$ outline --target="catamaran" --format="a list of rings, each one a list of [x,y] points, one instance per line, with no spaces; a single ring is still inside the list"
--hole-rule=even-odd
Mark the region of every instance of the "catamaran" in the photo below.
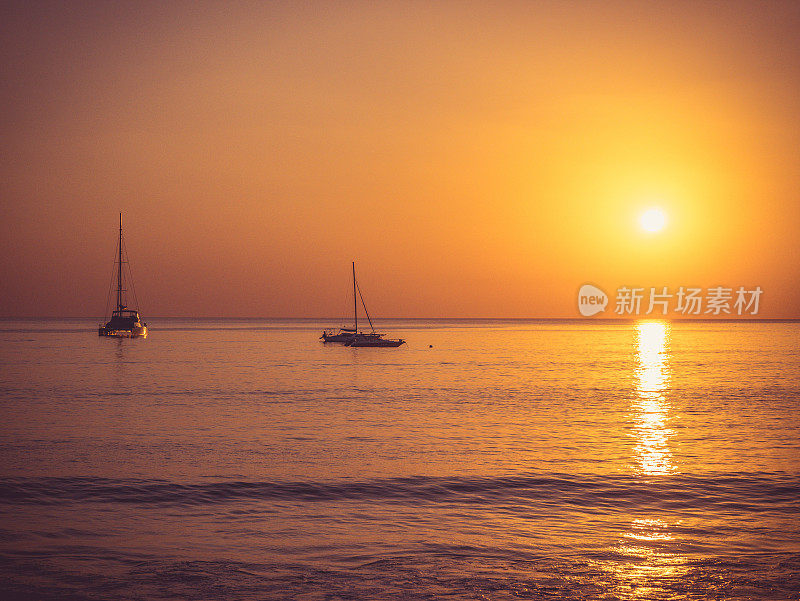
[[[320,338],[324,343],[331,342],[342,343],[346,346],[357,347],[398,347],[406,342],[401,339],[386,339],[384,333],[376,333],[373,326],[362,295],[356,279],[354,261],[352,266],[353,284],[354,328],[333,328],[324,330]],[[369,323],[371,332],[358,332],[358,301],[359,297]]]
[[[112,311],[110,320],[106,323],[99,326],[98,332],[99,336],[124,337],[147,337],[147,323],[142,323],[137,309],[133,309],[127,306],[126,301],[125,275],[123,265],[127,263],[127,255],[124,250],[122,223],[122,213],[120,213],[118,247],[117,251],[116,270],[117,287],[116,294],[116,308]],[[131,286],[133,286],[133,280],[130,276]],[[106,316],[108,305],[107,301],[106,310]]]

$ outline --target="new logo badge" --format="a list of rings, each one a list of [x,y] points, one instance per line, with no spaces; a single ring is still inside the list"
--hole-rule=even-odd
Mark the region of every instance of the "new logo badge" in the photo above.
[[[604,291],[590,284],[584,284],[580,289],[578,293],[578,308],[582,316],[589,317],[597,314],[605,310],[608,303],[608,297]]]

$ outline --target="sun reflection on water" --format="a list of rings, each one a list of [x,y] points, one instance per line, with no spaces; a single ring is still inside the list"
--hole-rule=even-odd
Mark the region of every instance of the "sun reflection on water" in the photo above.
[[[639,519],[632,520],[629,531],[625,533],[615,549],[616,553],[625,559],[609,563],[618,585],[616,593],[623,599],[662,599],[670,588],[669,584],[682,578],[688,573],[687,558],[671,551],[675,543],[675,537],[670,528],[670,524],[660,519]]]
[[[636,396],[632,406],[634,422],[633,434],[636,440],[635,452],[636,470],[639,474],[654,475],[662,475],[676,473],[668,443],[672,432],[667,425],[669,405],[665,395],[669,382],[669,346],[670,327],[667,322],[657,321],[643,321],[636,324]]]
[[[668,443],[673,433],[668,425],[671,409],[668,392],[670,379],[670,324],[662,321],[640,321],[635,326],[635,394],[631,403],[632,427],[631,434],[634,439],[632,469],[637,475],[649,478],[642,483],[655,488],[660,485],[660,477],[677,473]],[[617,584],[615,594],[621,599],[659,599],[669,595],[670,584],[684,577],[688,570],[686,557],[673,551],[678,543],[673,528],[675,524],[651,515],[633,518],[613,547],[610,559],[604,562],[604,569],[611,573]]]

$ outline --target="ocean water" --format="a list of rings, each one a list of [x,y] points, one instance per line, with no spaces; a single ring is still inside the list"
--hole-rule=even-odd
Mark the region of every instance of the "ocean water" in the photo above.
[[[99,338],[92,320],[0,321],[0,600],[226,599],[800,599],[800,322],[384,321],[380,327],[409,342],[398,349],[346,348],[317,341],[324,322],[259,320],[192,321],[151,319],[148,339],[122,340]]]

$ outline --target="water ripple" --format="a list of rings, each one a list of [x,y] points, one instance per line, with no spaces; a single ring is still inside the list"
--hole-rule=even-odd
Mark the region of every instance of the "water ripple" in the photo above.
[[[673,476],[645,479],[636,476],[558,475],[539,475],[496,477],[415,477],[333,482],[296,481],[224,481],[197,483],[179,483],[162,480],[115,479],[76,477],[70,478],[0,478],[0,505],[46,505],[84,502],[185,506],[268,500],[307,502],[327,502],[344,500],[484,504],[496,505],[505,501],[536,503],[546,506],[568,506],[590,512],[614,509],[657,508],[664,510],[702,510],[800,513],[800,477],[758,473],[701,477]]]

